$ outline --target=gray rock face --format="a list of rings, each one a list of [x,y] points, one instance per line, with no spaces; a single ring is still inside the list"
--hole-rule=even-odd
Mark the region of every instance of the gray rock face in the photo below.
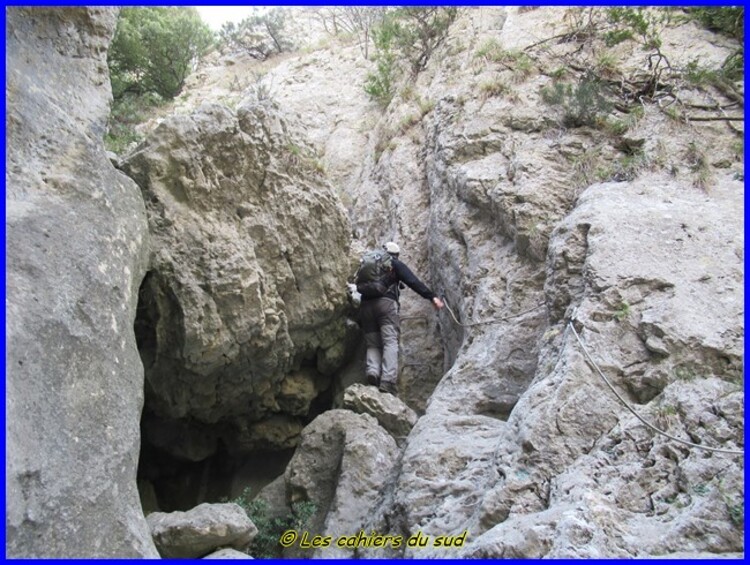
[[[332,536],[334,541],[340,536],[356,535],[368,520],[370,513],[383,492],[384,486],[397,459],[398,451],[394,440],[377,422],[374,417],[336,408],[319,416],[303,430],[301,442],[285,472],[286,491],[289,502],[312,501],[317,508],[309,523],[309,531],[316,534]],[[330,547],[316,550],[293,548],[291,555],[325,557],[352,557],[355,548],[338,548],[333,542]]]
[[[744,468],[740,457],[700,452],[648,432],[613,396],[584,359],[565,322],[573,310],[584,338],[622,394],[648,418],[677,436],[695,443],[741,449],[744,424],[741,409],[743,255],[741,185],[726,168],[711,168],[712,182],[705,193],[695,186],[684,156],[699,145],[712,154],[710,162],[726,161],[735,138],[714,124],[677,128],[652,106],[619,144],[594,128],[560,128],[554,111],[541,100],[540,89],[551,82],[534,71],[526,76],[481,58],[479,51],[492,39],[505,50],[520,50],[563,29],[563,11],[508,9],[492,20],[488,9],[467,11],[453,26],[445,48],[418,78],[411,96],[396,97],[376,123],[350,207],[358,236],[365,242],[394,237],[415,257],[406,259],[438,290],[444,291],[463,328],[442,311],[439,315],[447,368],[408,439],[401,464],[367,527],[405,536],[421,531],[430,536],[470,533],[463,549],[403,549],[394,556],[561,557],[647,556],[679,552],[733,553],[742,550],[738,512],[744,494],[738,482]],[[727,44],[689,25],[663,31],[672,58],[685,61],[698,54],[708,60],[728,54]],[[426,316],[402,333],[402,353],[421,362],[430,341],[430,319]],[[599,165],[617,179],[631,152],[642,151],[646,162],[630,181],[595,185]],[[644,55],[632,44],[617,54],[625,72],[634,72]],[[404,131],[404,119],[417,111],[414,99],[435,102],[416,127]],[[507,95],[479,96],[476,91],[491,79],[509,88]],[[540,51],[534,69],[558,65]],[[473,68],[475,79],[455,80],[465,68]],[[401,313],[422,315],[406,303]],[[411,379],[401,382],[412,395]],[[431,390],[422,379],[421,395]]]
[[[63,8],[6,9],[6,142],[6,278],[7,365],[6,550],[7,557],[157,557],[139,502],[135,479],[140,443],[139,421],[143,400],[143,372],[132,331],[139,287],[147,265],[147,225],[144,207],[137,186],[111,166],[102,143],[110,95],[105,52],[114,30],[117,12],[107,9]]]
[[[141,187],[146,200],[154,247],[142,297],[145,303],[141,332],[147,383],[147,404],[155,419],[153,443],[178,456],[199,460],[213,453],[220,438],[233,452],[294,447],[313,400],[330,385],[332,373],[346,358],[346,282],[349,266],[349,228],[345,213],[330,187],[316,169],[314,157],[271,105],[249,102],[234,112],[220,105],[206,105],[190,116],[175,116],[162,123],[145,142],[123,161],[123,168]],[[172,426],[181,432],[163,434]]]
[[[355,384],[344,390],[343,408],[362,414],[368,414],[375,417],[380,425],[388,431],[397,441],[405,439],[417,421],[416,413],[395,396],[379,392],[376,387],[359,384]]]
[[[429,548],[404,550],[406,556],[456,556],[489,558],[622,557],[670,554],[684,550],[721,554],[741,551],[742,456],[711,453],[679,444],[646,429],[614,396],[586,361],[566,321],[572,314],[587,348],[623,396],[649,421],[679,438],[693,443],[743,451],[742,373],[742,192],[739,181],[722,178],[707,195],[664,176],[646,175],[634,182],[592,186],[580,197],[576,207],[551,234],[545,289],[551,324],[538,341],[539,363],[529,389],[521,393],[507,421],[471,415],[488,395],[481,387],[481,373],[472,380],[456,378],[464,371],[471,371],[471,347],[464,348],[433,396],[426,412],[410,435],[392,496],[375,511],[374,527],[394,526],[405,536],[420,531],[431,536],[469,532],[468,544],[459,550]]]
[[[186,512],[152,513],[147,518],[154,541],[162,557],[167,558],[197,558],[205,556],[217,549],[226,547],[238,550],[245,549],[259,531],[240,506],[230,503],[224,504],[202,504]]]
[[[742,278],[741,193],[738,182],[722,179],[708,196],[660,176],[647,176],[629,184],[593,186],[583,194],[575,211],[557,228],[551,240],[547,291],[553,317],[565,307],[563,296],[570,297],[568,313],[575,308],[575,319],[587,348],[619,390],[647,420],[679,438],[706,446],[742,450],[741,382],[743,305],[737,281]],[[523,467],[531,485],[544,486],[536,504],[551,529],[551,541],[531,549],[531,555],[582,556],[623,555],[658,555],[687,549],[720,553],[741,550],[740,532],[731,513],[743,495],[738,481],[742,474],[741,457],[692,449],[648,431],[615,398],[584,360],[580,347],[562,320],[550,330],[539,361],[543,368],[517,407],[507,435],[498,447],[498,465],[506,472]],[[483,502],[487,509],[506,500],[510,516],[477,540],[476,556],[500,539],[505,556],[526,552],[504,536],[512,529],[517,540],[531,539],[521,534],[538,527],[502,480]],[[655,333],[669,354],[654,351],[647,343]]]

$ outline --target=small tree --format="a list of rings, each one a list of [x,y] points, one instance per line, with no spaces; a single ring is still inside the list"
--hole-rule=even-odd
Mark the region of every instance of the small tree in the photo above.
[[[220,31],[220,38],[223,44],[231,48],[242,49],[252,57],[259,60],[264,60],[274,54],[290,50],[293,46],[291,40],[285,36],[286,18],[286,13],[282,8],[277,8],[266,13],[253,15],[243,19],[238,25],[231,22],[225,23]]]
[[[117,100],[128,92],[139,94],[154,92],[167,99],[173,98],[180,93],[196,59],[207,51],[213,43],[213,34],[194,8],[149,8],[135,7],[122,9],[115,34],[108,55],[113,95]]]
[[[396,57],[394,51],[394,42],[399,29],[393,18],[387,17],[382,24],[375,29],[373,35],[374,44],[377,50],[376,65],[376,72],[367,74],[364,90],[369,96],[384,108],[388,106],[394,94],[396,75]]]
[[[323,25],[327,33],[334,35],[345,33],[354,35],[357,39],[361,51],[365,59],[369,58],[369,49],[373,34],[373,29],[382,22],[387,9],[379,7],[355,6],[333,7],[321,9],[315,12],[316,16]]]
[[[408,7],[386,12],[380,23],[373,29],[372,36],[376,51],[377,72],[368,74],[364,88],[367,93],[383,107],[388,105],[393,96],[399,69],[399,64],[402,60],[409,64],[412,74],[415,75],[424,70],[435,49],[446,39],[450,25],[458,16],[458,9],[451,7],[424,7],[414,8]]]
[[[415,75],[425,69],[428,61],[436,48],[445,40],[450,26],[455,20],[458,15],[458,8],[452,7],[406,7],[398,10],[396,15],[399,23],[396,35],[398,48],[412,65],[412,70]]]

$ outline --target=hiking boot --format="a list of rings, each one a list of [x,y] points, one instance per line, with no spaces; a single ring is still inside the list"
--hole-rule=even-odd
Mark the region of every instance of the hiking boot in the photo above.
[[[379,387],[379,392],[388,393],[397,396],[397,388],[396,383],[387,381],[381,381]]]
[[[378,376],[371,375],[367,375],[366,378],[368,384],[372,386],[378,387],[380,383],[380,380]]]

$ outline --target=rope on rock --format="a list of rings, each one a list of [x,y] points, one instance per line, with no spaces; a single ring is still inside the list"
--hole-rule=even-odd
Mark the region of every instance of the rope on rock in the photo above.
[[[610,389],[624,406],[646,426],[655,432],[672,440],[685,445],[708,451],[720,453],[725,453],[733,455],[744,455],[744,451],[711,447],[690,442],[673,436],[651,424],[641,416],[637,412],[618,392],[601,370],[589,353],[574,326],[572,320],[567,323],[572,331],[585,356]]]
[[[621,396],[590,355],[574,326],[572,320],[569,320],[568,325],[572,331],[586,358],[591,364],[617,398],[636,418],[653,431],[676,442],[695,448],[718,453],[724,453],[734,455],[744,455],[744,451],[711,447],[698,444],[681,439],[670,434],[658,428],[646,420]],[[443,296],[446,308],[457,325],[463,327],[470,327],[495,323],[518,317],[543,307],[546,304],[541,304],[534,307],[509,316],[478,322],[466,324],[460,323],[455,314]]]
[[[543,303],[536,306],[512,315],[500,318],[496,318],[484,321],[476,322],[466,324],[460,323],[455,314],[448,304],[447,300],[443,297],[444,304],[454,321],[458,326],[466,328],[471,327],[496,323],[519,317],[525,314],[540,309],[546,305]]]

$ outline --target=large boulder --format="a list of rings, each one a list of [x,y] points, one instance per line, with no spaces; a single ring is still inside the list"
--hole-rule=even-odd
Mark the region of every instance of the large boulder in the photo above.
[[[147,266],[147,221],[139,188],[110,164],[103,146],[110,94],[106,56],[118,13],[112,9],[56,8],[7,8],[6,13],[6,291],[6,452],[6,556],[11,557],[157,557],[135,488],[140,439],[139,422],[143,401],[143,372],[133,332],[138,290]]]
[[[306,527],[311,533],[333,537],[330,547],[313,550],[293,548],[290,554],[308,557],[312,555],[319,557],[352,557],[355,548],[338,548],[334,541],[341,536],[356,535],[365,525],[373,508],[384,491],[384,487],[397,460],[399,451],[393,438],[369,414],[356,414],[348,410],[334,409],[319,416],[303,430],[301,442],[285,472],[287,498],[291,503],[308,501],[314,503],[315,511]]]
[[[157,512],[150,514],[147,519],[153,538],[161,556],[165,558],[196,558],[203,557],[220,548],[229,548],[237,550],[245,550],[259,531],[239,504],[225,503],[223,504],[202,504],[186,512],[161,513]]]
[[[497,440],[506,424],[496,419],[480,415],[475,416],[442,414],[432,415],[428,413],[419,419],[409,437],[398,467],[398,475],[385,490],[386,495],[369,515],[365,530],[401,536],[404,541],[419,531],[434,540],[441,535],[460,535],[466,528],[473,534],[470,524],[476,512],[476,505],[482,495],[497,479],[497,471],[492,463]],[[447,557],[455,556],[455,548],[435,550],[431,543],[426,547],[409,547],[404,543],[399,547],[360,549],[359,554],[368,558],[405,556],[413,558],[440,555]]]
[[[154,423],[146,432],[151,442],[179,457],[197,460],[210,456],[221,440],[233,453],[293,447],[316,398],[331,385],[331,376],[346,359],[346,280],[349,275],[349,226],[344,209],[303,139],[271,103],[250,99],[235,111],[217,104],[206,104],[190,115],[176,115],[164,121],[121,165],[140,186],[146,200],[153,245],[150,269],[142,290],[142,312],[137,328],[147,377],[147,407]],[[181,432],[163,435],[168,427]]]
[[[376,387],[359,384],[353,384],[344,391],[342,407],[361,414],[368,414],[376,418],[379,424],[389,432],[397,441],[404,440],[413,427],[417,420],[417,414],[398,398],[390,394],[380,392]]]

